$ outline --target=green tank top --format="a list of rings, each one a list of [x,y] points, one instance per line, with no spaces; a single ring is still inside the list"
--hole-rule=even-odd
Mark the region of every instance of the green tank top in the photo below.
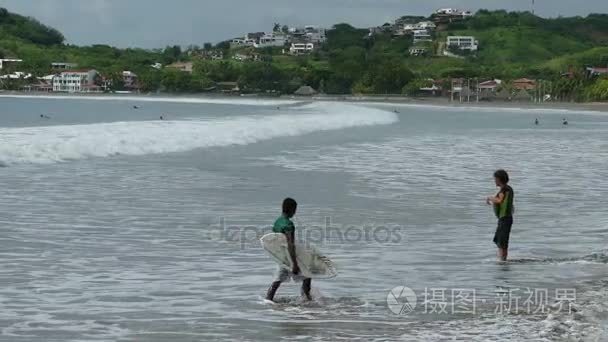
[[[496,197],[498,197],[501,193],[504,194],[504,199],[501,204],[494,205],[494,210],[496,215],[499,219],[512,216],[514,211],[513,209],[514,193],[513,189],[507,185],[500,190]]]

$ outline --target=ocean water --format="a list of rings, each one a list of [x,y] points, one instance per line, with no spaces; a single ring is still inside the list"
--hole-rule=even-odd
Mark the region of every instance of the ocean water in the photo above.
[[[0,341],[273,341],[277,340],[354,341],[608,341],[608,195],[608,113],[584,111],[447,107],[242,99],[13,97],[0,97],[0,259]],[[313,244],[336,263],[338,278],[313,282],[315,301],[309,304],[299,299],[299,284],[283,284],[273,306],[262,300],[277,267],[257,243],[280,212],[281,200],[290,195],[300,203],[295,221],[299,238]],[[511,240],[510,263],[497,263],[492,239],[497,221],[483,199],[496,191],[491,174],[499,167],[509,170],[516,195],[516,214]]]

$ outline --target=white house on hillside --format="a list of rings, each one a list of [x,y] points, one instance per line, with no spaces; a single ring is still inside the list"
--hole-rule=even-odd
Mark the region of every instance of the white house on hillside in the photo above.
[[[432,37],[429,31],[427,30],[413,30],[414,36],[413,42],[416,43],[424,42],[428,42],[432,41]]]
[[[461,50],[477,51],[479,43],[473,36],[447,36],[447,46],[450,47],[457,48]]]
[[[10,58],[3,58],[5,59],[0,59],[0,71],[8,65],[16,63],[20,63],[24,61],[20,59]]]
[[[291,45],[290,52],[291,54],[296,55],[305,54],[309,53],[313,51],[315,47],[313,43],[292,43]]]
[[[265,34],[259,38],[259,42],[254,43],[253,47],[257,48],[274,47],[280,47],[284,46],[287,42],[287,38],[285,35],[272,33],[267,33]]]

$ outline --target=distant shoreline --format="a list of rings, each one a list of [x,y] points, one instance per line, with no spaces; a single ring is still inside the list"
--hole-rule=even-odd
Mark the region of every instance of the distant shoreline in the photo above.
[[[497,101],[493,102],[484,101],[476,102],[452,102],[442,97],[412,97],[373,95],[320,95],[309,97],[304,97],[289,95],[278,96],[247,95],[233,96],[221,94],[173,94],[169,93],[151,94],[132,93],[128,94],[100,93],[49,93],[6,91],[0,91],[0,98],[54,98],[60,99],[75,98],[95,98],[122,99],[126,101],[137,101],[138,97],[143,100],[166,99],[203,100],[207,99],[224,101],[237,100],[249,100],[282,101],[325,102],[366,103],[370,104],[393,105],[401,107],[405,105],[420,106],[462,108],[493,108],[516,109],[531,109],[576,110],[591,111],[608,114],[608,102],[584,102],[580,103],[570,102],[546,102],[542,103]]]

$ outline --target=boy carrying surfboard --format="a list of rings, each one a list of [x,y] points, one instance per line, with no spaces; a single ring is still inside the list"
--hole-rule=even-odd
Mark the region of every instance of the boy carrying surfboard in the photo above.
[[[276,293],[282,282],[288,281],[289,279],[293,279],[295,281],[302,281],[302,293],[308,300],[312,300],[310,293],[311,289],[311,279],[300,276],[300,269],[298,265],[296,257],[295,234],[295,226],[292,220],[291,220],[295,214],[297,209],[297,202],[291,198],[287,198],[283,201],[282,208],[282,214],[275,222],[273,226],[273,232],[285,234],[287,241],[288,249],[291,259],[293,267],[291,270],[283,266],[279,266],[275,280],[271,285],[267,293],[266,300],[273,301]]]

